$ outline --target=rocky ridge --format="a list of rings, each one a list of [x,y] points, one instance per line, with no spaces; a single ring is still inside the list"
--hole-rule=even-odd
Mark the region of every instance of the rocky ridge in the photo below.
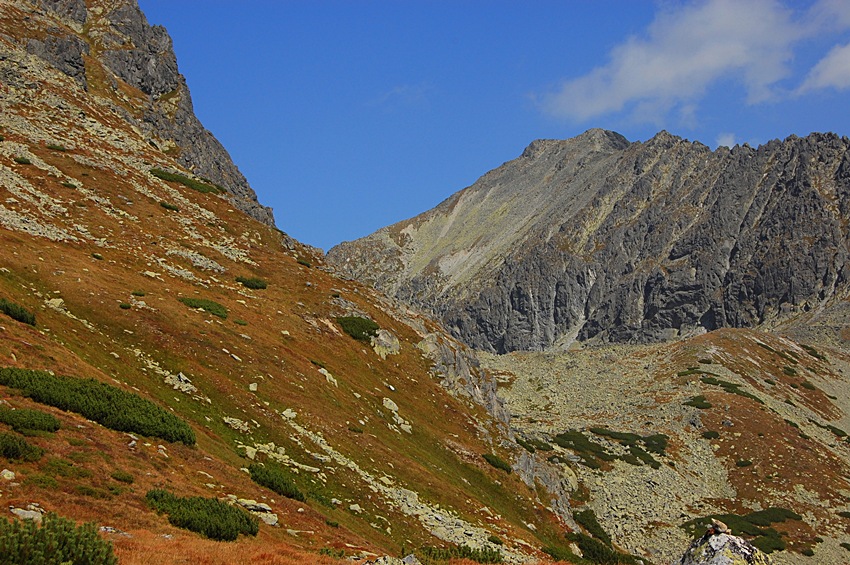
[[[235,206],[268,225],[275,225],[271,209],[258,203],[256,195],[223,146],[199,121],[195,115],[189,90],[184,77],[179,72],[170,37],[163,26],[150,26],[135,0],[92,3],[88,8],[83,0],[41,0],[34,2],[5,0],[0,4],[5,15],[0,31],[5,37],[7,50],[22,47],[72,79],[73,83],[67,85],[99,98],[100,102],[135,128],[141,140],[173,156],[175,161],[167,167],[178,167],[224,188],[232,196]],[[20,82],[14,67],[6,65],[4,83],[9,88]],[[36,88],[35,83],[29,83],[23,92]],[[85,113],[80,113],[79,118],[85,120]],[[17,59],[16,65],[26,64]]]
[[[649,141],[631,143],[614,132],[593,129],[571,140],[536,140],[517,158],[492,171],[430,211],[329,251],[328,260],[341,274],[358,279],[438,316],[455,336],[474,347],[491,351],[566,349],[574,340],[643,343],[686,336],[725,327],[753,327],[779,323],[806,312],[821,309],[847,295],[848,256],[846,216],[850,202],[850,140],[829,133],[769,142],[761,147],[710,148],[661,132]]]

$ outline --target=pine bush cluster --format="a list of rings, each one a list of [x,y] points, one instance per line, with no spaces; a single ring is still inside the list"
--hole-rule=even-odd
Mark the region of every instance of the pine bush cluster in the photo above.
[[[24,307],[20,305],[0,297],[0,311],[12,318],[20,322],[33,326],[35,325],[35,315]]]
[[[146,493],[146,500],[149,506],[158,512],[167,514],[169,522],[175,526],[193,531],[211,539],[222,541],[234,541],[240,533],[254,536],[259,532],[258,520],[246,511],[214,498],[197,497],[179,497],[165,490],[155,489]]]
[[[24,521],[0,519],[0,565],[10,565],[14,564],[45,565],[61,564],[66,565],[117,565],[118,561],[113,552],[112,544],[98,536],[96,525],[89,523],[78,526],[72,521],[52,513],[44,516],[41,527],[29,519]]]
[[[176,416],[146,399],[108,384],[94,380],[52,375],[43,371],[14,368],[0,368],[0,384],[19,390],[35,401],[79,414],[110,429],[161,438],[167,441],[195,445],[195,435],[191,427]]]
[[[287,474],[277,467],[270,464],[262,465],[253,462],[249,467],[249,472],[252,480],[258,484],[267,488],[283,496],[297,500],[302,502],[306,500],[304,494],[299,490],[297,486]]]

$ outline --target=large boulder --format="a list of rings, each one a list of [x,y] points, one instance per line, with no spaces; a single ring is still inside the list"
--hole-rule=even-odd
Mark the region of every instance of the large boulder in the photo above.
[[[678,565],[771,565],[772,561],[767,555],[742,538],[725,533],[717,533],[713,530],[709,530],[705,535],[693,541],[680,560]]]

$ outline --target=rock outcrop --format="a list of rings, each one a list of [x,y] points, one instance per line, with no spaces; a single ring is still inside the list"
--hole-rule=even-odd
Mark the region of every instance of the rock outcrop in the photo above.
[[[94,2],[87,7],[83,0],[38,0],[37,8],[25,17],[42,17],[48,19],[46,35],[33,26],[25,44],[28,52],[43,59],[51,65],[77,82],[80,88],[114,101],[116,113],[140,130],[151,144],[172,154],[177,164],[198,176],[224,188],[231,195],[235,205],[256,219],[270,225],[275,225],[271,209],[260,204],[253,190],[221,144],[200,122],[194,113],[191,97],[184,77],[179,72],[170,37],[163,26],[150,26],[135,0],[124,0],[110,3]],[[20,30],[7,30],[12,35],[21,36]]]
[[[848,292],[848,229],[844,219],[850,207],[850,140],[829,133],[771,141],[764,146],[710,149],[663,132],[646,142],[631,143],[615,132],[591,130],[571,140],[536,140],[516,159],[491,172],[430,211],[356,241],[343,243],[330,251],[327,259],[343,275],[366,281],[396,297],[437,314],[454,335],[474,347],[497,352],[567,348],[575,339],[617,342],[652,342],[727,327],[752,327],[781,320],[819,307]]]
[[[694,540],[679,562],[679,565],[770,565],[772,562],[769,557],[744,539],[725,533],[715,533],[711,529],[703,537]]]

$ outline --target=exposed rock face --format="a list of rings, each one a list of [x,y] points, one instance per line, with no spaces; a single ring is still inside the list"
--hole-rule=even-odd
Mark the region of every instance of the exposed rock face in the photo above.
[[[850,140],[829,133],[775,140],[756,149],[747,146],[714,150],[662,132],[646,143],[631,143],[615,132],[591,130],[571,140],[537,140],[520,157],[491,172],[429,212],[332,249],[327,258],[343,274],[369,282],[392,295],[437,314],[455,335],[474,347],[497,352],[565,348],[575,339],[621,342],[652,342],[724,327],[750,327],[780,320],[821,306],[846,292],[848,276],[848,228],[844,219],[850,207]]]
[[[135,107],[143,106],[141,112],[118,103],[115,111],[145,134],[152,144],[173,154],[178,164],[199,176],[225,188],[233,197],[234,205],[266,224],[275,225],[271,209],[259,204],[255,194],[224,148],[195,116],[191,98],[185,79],[179,72],[170,37],[163,26],[150,26],[135,0],[124,0],[110,3],[92,2],[87,10],[84,0],[39,0],[38,6],[44,10],[44,16],[56,19],[45,37],[33,37],[27,40],[27,51],[43,59],[62,72],[75,79],[83,90],[90,90],[91,77],[100,74],[92,68],[87,68],[86,57],[92,56],[111,73],[98,87],[121,99],[119,79],[142,93],[145,98],[133,101]]]
[[[772,562],[768,556],[741,538],[726,534],[718,534],[706,533],[704,536],[694,541],[679,561],[679,565],[770,565]]]

